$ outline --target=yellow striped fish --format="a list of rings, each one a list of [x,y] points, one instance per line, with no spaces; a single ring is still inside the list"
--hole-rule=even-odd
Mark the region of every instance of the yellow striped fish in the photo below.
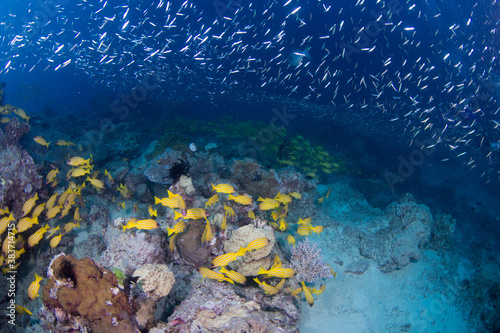
[[[227,254],[220,255],[213,259],[212,263],[212,267],[216,267],[225,266],[240,256],[238,253],[225,253]]]
[[[247,252],[252,250],[256,250],[260,249],[264,247],[268,244],[269,240],[265,237],[261,237],[251,241],[246,248],[245,248]]]
[[[303,287],[302,288],[304,292],[305,297],[307,301],[311,308],[314,304],[314,300],[311,293],[310,288],[306,287],[304,281],[301,282]]]
[[[33,226],[33,225],[38,224],[38,217],[31,218],[29,217],[22,217],[18,222],[16,226],[16,230],[21,233],[27,230]]]
[[[277,286],[273,286],[268,284],[264,281],[265,282],[261,282],[257,277],[253,279],[255,280],[254,281],[258,283],[262,290],[263,289],[264,290],[266,294],[274,295],[278,293],[282,286],[283,286],[285,279],[283,279],[279,282]]]
[[[206,208],[216,203],[219,199],[219,196],[216,192],[216,194],[209,198],[210,199],[206,202],[205,207]]]
[[[28,238],[28,246],[31,247],[32,247],[38,244],[47,230],[49,229],[49,225],[47,224],[43,227],[42,227],[39,229],[33,234]]]
[[[77,227],[81,227],[79,225],[79,223],[69,222],[68,224],[67,222],[63,228],[63,230],[64,234],[68,233],[72,230]]]
[[[59,243],[61,239],[62,236],[61,232],[60,234],[54,237],[50,240],[50,246],[51,248],[55,248]]]
[[[42,203],[40,204],[33,210],[32,217],[38,217],[43,211],[45,209],[46,203]]]
[[[49,209],[53,208],[58,196],[58,193],[54,193],[47,201],[45,208],[46,211],[51,210]]]
[[[204,245],[204,243],[208,243],[212,240],[213,236],[211,226],[207,218],[206,220],[206,226],[202,235],[201,241]]]
[[[224,274],[229,278],[238,283],[242,284],[246,284],[246,277],[240,273],[237,272],[232,270],[228,270],[224,267],[221,267],[219,271]]]
[[[204,267],[200,267],[199,270],[200,274],[204,277],[222,282],[222,281],[226,281],[231,283],[234,284],[233,280],[232,280],[229,278],[220,273],[216,272]]]
[[[22,211],[22,217],[26,216],[32,209],[35,206],[36,202],[39,198],[37,193],[36,192],[34,197],[29,199],[23,204]]]
[[[13,216],[12,211],[9,216],[4,217],[1,219],[0,220],[0,236],[6,230],[8,226],[10,221],[15,221],[15,219]]]
[[[35,274],[35,281],[32,282],[28,288],[28,295],[31,300],[33,300],[38,296],[38,292],[40,287],[40,282],[43,278]]]
[[[262,267],[259,270],[257,274],[275,277],[285,278],[289,278],[295,275],[295,271],[291,268],[284,268],[279,265],[279,267],[272,267],[271,269],[267,270]]]
[[[168,235],[169,237],[172,233],[176,234],[181,232],[185,229],[186,225],[184,221],[185,220],[181,220],[172,227],[174,228],[167,228]]]
[[[49,209],[46,213],[45,219],[48,220],[53,218],[61,211],[62,207],[62,205],[58,205],[58,206],[53,207]]]
[[[24,314],[33,315],[28,309],[22,306],[20,306],[16,304],[15,306],[15,310],[20,314]]]

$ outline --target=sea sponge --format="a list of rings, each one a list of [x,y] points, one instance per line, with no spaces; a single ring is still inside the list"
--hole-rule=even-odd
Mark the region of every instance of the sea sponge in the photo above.
[[[170,292],[175,282],[175,278],[173,273],[170,270],[167,265],[159,264],[146,264],[137,269],[132,276],[139,277],[138,282],[143,283],[142,287],[144,291],[148,293],[151,297],[157,300],[168,295]]]

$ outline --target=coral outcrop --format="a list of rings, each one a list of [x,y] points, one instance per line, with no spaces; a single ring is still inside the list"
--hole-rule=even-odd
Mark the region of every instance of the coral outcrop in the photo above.
[[[130,275],[138,268],[146,264],[161,264],[165,262],[165,255],[166,241],[165,237],[162,233],[155,231],[150,231],[136,230],[125,232],[119,227],[109,226],[105,235],[107,246],[107,250],[99,257],[99,263],[106,267],[114,267],[118,268],[126,274]]]
[[[82,331],[91,330],[95,333],[105,332],[118,333],[138,332],[136,325],[131,317],[134,313],[126,295],[118,286],[118,281],[112,272],[99,266],[90,258],[77,259],[70,255],[61,254],[55,257],[48,268],[48,281],[42,290],[42,299],[44,303],[46,316],[42,316],[42,325],[48,330],[63,332],[68,332],[76,330]]]
[[[11,206],[17,215],[19,215],[23,203],[28,199],[34,196],[34,193],[40,190],[43,182],[41,177],[36,170],[36,166],[32,158],[27,152],[16,145],[10,145],[0,151],[0,203]]]
[[[266,237],[269,241],[267,245],[261,249],[250,251],[244,256],[242,261],[233,262],[237,271],[246,276],[256,275],[260,267],[269,268],[270,259],[269,256],[274,246],[275,242],[274,230],[270,227],[262,228],[258,228],[253,225],[246,225],[234,231],[229,239],[224,242],[224,252],[226,253],[238,251],[240,247],[246,247],[253,240],[262,237]]]

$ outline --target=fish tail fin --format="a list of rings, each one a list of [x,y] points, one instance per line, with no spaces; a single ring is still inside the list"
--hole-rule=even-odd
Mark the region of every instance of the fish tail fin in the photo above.
[[[211,187],[212,185],[212,190],[213,192],[216,188],[212,182]]]
[[[124,233],[127,228],[126,225],[123,225],[122,227],[123,229],[123,231]]]
[[[43,278],[35,273],[35,278],[36,282],[40,282]]]
[[[157,197],[156,196],[154,197],[155,201],[155,205],[159,204],[160,202],[161,204],[161,200]]]
[[[183,217],[183,215],[177,211],[174,211],[174,219],[179,219],[177,218]]]
[[[174,229],[172,228],[167,228],[168,236],[170,236],[174,231]]]

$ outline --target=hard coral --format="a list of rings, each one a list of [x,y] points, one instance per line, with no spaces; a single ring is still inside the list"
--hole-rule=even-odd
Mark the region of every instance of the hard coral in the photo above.
[[[148,293],[152,298],[158,300],[163,297],[167,296],[170,292],[175,282],[175,278],[173,273],[170,270],[167,265],[153,264],[147,264],[142,266],[133,273],[133,276],[139,277],[138,283],[143,283],[142,287],[144,291]]]
[[[4,148],[10,145],[17,145],[20,139],[23,135],[29,131],[30,127],[27,122],[21,122],[17,117],[13,117],[6,126],[3,134],[0,138],[0,146]]]
[[[307,238],[305,241],[299,242],[292,252],[292,264],[297,274],[296,277],[299,281],[312,282],[318,279],[329,278],[333,277],[330,267],[325,262],[324,264],[320,249],[316,243],[310,243]]]
[[[77,259],[70,255],[61,254],[55,258],[50,265],[48,272],[49,280],[42,290],[42,299],[46,307],[54,313],[55,318],[61,318],[61,320],[86,320],[90,327],[86,327],[96,333],[103,332],[136,332],[136,326],[130,318],[134,313],[124,292],[118,288],[118,283],[114,273],[99,266],[90,258]]]

